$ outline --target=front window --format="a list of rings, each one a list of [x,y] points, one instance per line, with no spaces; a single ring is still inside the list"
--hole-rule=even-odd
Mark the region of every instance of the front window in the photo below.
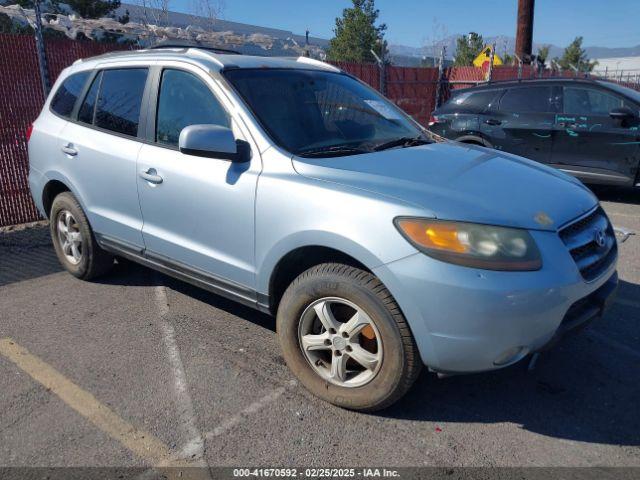
[[[260,122],[276,143],[288,151],[301,156],[363,153],[392,146],[408,146],[417,142],[426,143],[421,130],[394,105],[371,89],[345,74],[321,71],[288,69],[238,69],[225,72],[226,77],[244,99]]]
[[[618,97],[603,91],[581,87],[564,87],[564,113],[580,115],[585,115],[608,116],[610,111],[616,108],[623,106],[623,101]]]
[[[211,124],[229,127],[230,123],[226,112],[208,87],[197,77],[189,72],[171,69],[165,69],[162,75],[158,100],[156,127],[156,142],[177,147],[181,130],[187,126],[199,124]]]

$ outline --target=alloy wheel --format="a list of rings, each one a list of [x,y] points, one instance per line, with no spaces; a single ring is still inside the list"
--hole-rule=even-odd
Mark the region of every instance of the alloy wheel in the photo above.
[[[57,220],[57,234],[59,245],[67,261],[74,265],[79,264],[82,259],[83,251],[83,244],[82,235],[80,231],[80,226],[72,214],[69,210],[61,210],[58,215]]]
[[[300,347],[305,357],[316,373],[329,382],[342,387],[358,387],[369,383],[379,371],[383,358],[383,348],[380,334],[371,318],[358,306],[346,299],[335,297],[327,297],[315,301],[304,310],[299,323],[298,335]]]

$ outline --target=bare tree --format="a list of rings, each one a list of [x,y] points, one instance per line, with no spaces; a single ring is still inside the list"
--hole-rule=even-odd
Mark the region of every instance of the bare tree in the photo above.
[[[194,22],[206,30],[213,30],[216,20],[220,18],[225,8],[224,0],[191,0],[190,10],[194,18]]]
[[[423,48],[433,61],[433,65],[424,65],[427,66],[435,66],[436,59],[439,57],[441,49],[449,35],[448,29],[443,23],[439,22],[437,18],[433,16],[432,23],[431,34],[423,39]]]
[[[137,0],[135,3],[143,8],[144,22],[149,25],[168,26],[169,22],[169,18],[170,0]]]

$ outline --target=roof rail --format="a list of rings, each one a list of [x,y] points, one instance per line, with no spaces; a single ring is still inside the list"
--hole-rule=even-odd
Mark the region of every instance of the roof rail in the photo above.
[[[178,49],[196,48],[210,51],[216,53],[241,55],[241,53],[234,50],[207,45],[197,41],[179,40],[164,40],[146,48],[151,50],[169,48]]]
[[[299,56],[296,61],[300,63],[308,64],[309,65],[313,65],[334,71],[340,72],[341,70],[337,67],[328,63],[308,57],[304,56]]]

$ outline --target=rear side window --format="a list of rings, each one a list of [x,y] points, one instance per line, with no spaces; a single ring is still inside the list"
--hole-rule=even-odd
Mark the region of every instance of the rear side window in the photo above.
[[[131,136],[137,136],[142,99],[147,76],[147,68],[133,68],[129,69],[122,69],[104,70],[97,102],[94,124],[99,127],[118,133]]]
[[[552,88],[549,86],[538,86],[534,87],[529,87],[508,89],[500,102],[500,110],[505,112],[520,113],[552,113],[556,111],[552,98]]]
[[[102,76],[102,72],[100,72],[94,79],[88,92],[78,112],[78,120],[85,123],[92,124],[94,119],[95,106]]]
[[[56,113],[64,117],[70,117],[76,102],[91,72],[80,72],[69,76],[60,86],[56,92],[51,102],[51,109]]]
[[[225,110],[208,87],[195,75],[181,70],[167,69],[163,71],[158,100],[156,127],[156,142],[177,147],[180,133],[185,126],[201,124],[211,124],[229,127],[230,123]]]
[[[439,113],[481,113],[488,108],[497,96],[500,91],[494,90],[486,90],[488,91],[470,92],[464,92],[454,96],[444,105],[439,109]]]

